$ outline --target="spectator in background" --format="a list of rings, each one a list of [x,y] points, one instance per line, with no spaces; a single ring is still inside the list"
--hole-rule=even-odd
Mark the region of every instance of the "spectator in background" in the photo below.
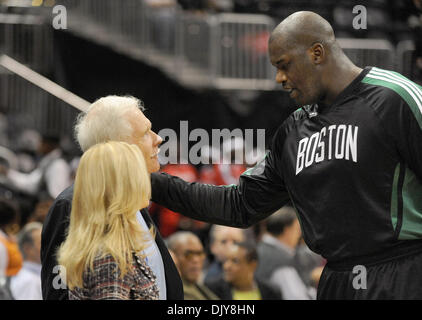
[[[228,249],[226,259],[224,263],[224,271],[223,275],[209,282],[209,287],[219,298],[227,300],[278,300],[282,299],[280,292],[274,287],[264,281],[255,278],[255,273],[258,261],[258,257],[255,245],[250,242],[242,242],[233,246]]]
[[[218,300],[217,296],[204,285],[200,283],[204,262],[206,255],[202,244],[199,238],[194,233],[187,231],[180,231],[173,234],[167,239],[168,247],[174,254],[176,258],[178,268],[183,282],[184,294],[184,300]]]
[[[310,295],[307,288],[299,274],[294,262],[295,251],[301,237],[301,231],[298,219],[294,210],[291,206],[285,206],[268,218],[266,222],[266,227],[267,233],[263,236],[262,240],[258,245],[259,262],[257,273],[257,278],[262,280],[269,279],[271,283],[277,286],[286,300],[308,300],[315,297],[316,291]]]
[[[16,275],[20,270],[22,268],[23,260],[22,256],[20,252],[14,236],[9,233],[9,227],[14,224],[17,218],[18,214],[14,204],[4,199],[0,199],[0,275],[2,274],[8,277]]]
[[[33,195],[40,193],[45,193],[54,198],[58,196],[61,192],[71,184],[71,170],[69,164],[63,159],[62,152],[59,146],[59,141],[58,137],[45,135],[42,139],[39,150],[39,152],[42,156],[42,158],[36,169],[27,174],[15,170],[2,167],[3,172],[14,187]]]
[[[23,264],[22,268],[17,275],[13,276],[11,280],[10,286],[14,299],[19,300],[42,300],[41,283],[41,263],[40,258],[41,236],[42,224],[37,222],[33,222],[26,225],[20,232],[18,236],[18,242],[20,250],[23,256]]]
[[[223,272],[223,268],[222,266],[226,258],[228,250],[232,245],[245,241],[245,237],[244,230],[225,226],[217,225],[213,225],[210,230],[209,236],[210,246],[210,250],[215,260],[208,266],[206,275],[204,281],[207,286],[209,281],[220,276]]]

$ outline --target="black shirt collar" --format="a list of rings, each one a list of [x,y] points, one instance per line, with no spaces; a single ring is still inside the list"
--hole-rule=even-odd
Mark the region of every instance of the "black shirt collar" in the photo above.
[[[339,103],[346,97],[352,94],[354,91],[360,84],[363,78],[369,73],[372,68],[373,67],[365,67],[357,77],[339,94],[335,99],[333,103],[329,106],[326,105],[322,103],[318,103],[318,111],[321,113],[322,110],[327,110]]]

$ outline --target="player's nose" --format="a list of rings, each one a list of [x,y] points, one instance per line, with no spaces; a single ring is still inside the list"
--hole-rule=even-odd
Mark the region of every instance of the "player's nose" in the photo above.
[[[286,82],[287,81],[287,77],[285,73],[280,70],[277,70],[276,77],[276,82],[281,84]]]

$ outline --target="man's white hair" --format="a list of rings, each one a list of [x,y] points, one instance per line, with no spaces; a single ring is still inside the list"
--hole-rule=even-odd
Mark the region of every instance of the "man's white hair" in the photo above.
[[[83,152],[87,150],[92,146],[99,143],[110,141],[127,141],[131,137],[133,128],[130,122],[130,112],[141,110],[145,110],[142,101],[132,96],[109,96],[98,99],[90,106],[87,111],[79,115],[75,127],[75,136]]]

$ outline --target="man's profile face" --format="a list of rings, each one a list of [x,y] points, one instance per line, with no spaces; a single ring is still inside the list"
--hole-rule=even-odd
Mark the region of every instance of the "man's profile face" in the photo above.
[[[160,165],[158,159],[159,146],[162,142],[162,138],[152,131],[151,127],[151,123],[148,118],[146,118],[142,111],[138,110],[131,112],[127,115],[132,126],[133,131],[131,137],[128,142],[137,145],[142,152],[144,156],[146,163],[147,168],[149,173],[157,172],[160,168]]]
[[[269,53],[271,62],[277,69],[276,82],[282,84],[285,91],[289,93],[290,98],[294,99],[297,104],[301,106],[318,102],[320,96],[319,89],[321,82],[311,61],[310,53],[311,48],[293,47],[289,47],[281,40],[271,41],[269,45]]]

